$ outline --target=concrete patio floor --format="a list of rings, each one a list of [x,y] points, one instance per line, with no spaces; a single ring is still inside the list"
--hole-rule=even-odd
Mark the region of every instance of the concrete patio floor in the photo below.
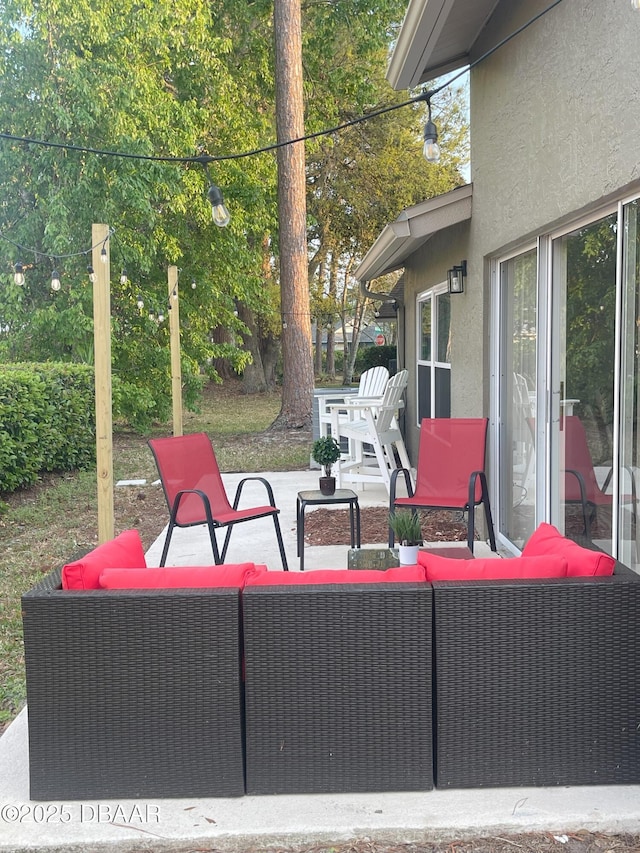
[[[123,851],[240,851],[284,844],[292,849],[318,843],[337,843],[360,837],[388,843],[443,840],[544,831],[560,834],[584,830],[605,833],[640,833],[640,786],[530,788],[355,794],[252,796],[233,799],[205,799],[37,803],[29,800],[27,714],[25,708],[0,739],[0,851],[61,851]],[[281,525],[290,568],[297,571],[295,507],[297,491],[317,488],[318,471],[266,474],[273,486],[276,502],[281,509]],[[280,560],[272,522],[268,519],[240,525],[232,536],[227,562],[253,560],[279,570]],[[212,561],[207,529],[176,530],[168,563],[175,565],[206,565]],[[347,546],[306,547],[305,569],[346,567]],[[387,504],[385,491],[369,485],[359,495],[361,506]],[[148,564],[158,564],[164,538],[163,533],[148,551]],[[253,485],[245,500],[264,503],[263,494]],[[223,476],[231,495],[242,475]],[[487,543],[477,543],[476,556],[490,554]]]

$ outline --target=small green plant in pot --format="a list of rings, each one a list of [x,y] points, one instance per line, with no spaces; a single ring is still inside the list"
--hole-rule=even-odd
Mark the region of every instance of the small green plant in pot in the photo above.
[[[312,457],[324,470],[324,476],[320,477],[319,484],[321,493],[328,496],[334,494],[336,484],[335,479],[332,475],[332,466],[340,459],[341,451],[340,446],[336,439],[332,436],[323,436],[315,441],[312,447]]]
[[[423,544],[423,539],[421,529],[420,515],[409,510],[399,510],[389,514],[389,526],[393,532],[395,538],[398,542],[399,559],[401,565],[416,565],[419,546]]]

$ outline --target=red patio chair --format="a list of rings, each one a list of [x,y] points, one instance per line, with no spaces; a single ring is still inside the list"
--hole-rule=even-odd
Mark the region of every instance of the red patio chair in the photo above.
[[[496,545],[485,472],[486,433],[488,421],[483,418],[436,418],[422,419],[415,490],[412,489],[410,472],[405,468],[399,468],[392,472],[390,493],[390,513],[397,507],[432,509],[460,510],[468,513],[468,528],[467,543],[473,553],[474,533],[474,512],[477,505],[482,504],[484,508],[491,550],[496,551]],[[408,497],[396,497],[397,478],[402,473],[405,479]],[[394,532],[389,528],[389,548],[394,546]]]
[[[181,436],[153,439],[148,442],[155,459],[170,513],[169,525],[159,566],[165,564],[174,527],[186,527],[207,524],[216,565],[222,563],[225,558],[232,529],[235,524],[272,515],[284,570],[289,571],[278,518],[279,509],[275,505],[272,487],[264,477],[247,477],[241,480],[236,491],[233,506],[229,503],[211,442],[206,432]],[[258,481],[265,484],[269,505],[238,509],[243,485],[249,481]],[[218,551],[215,530],[227,526],[222,552]]]
[[[561,424],[564,431],[564,469],[565,473],[564,484],[564,501],[568,504],[580,504],[582,511],[585,536],[591,540],[591,527],[597,516],[597,510],[601,507],[612,508],[614,495],[606,492],[613,473],[613,467],[609,469],[602,489],[597,480],[583,422],[578,416],[572,415],[563,417]],[[633,519],[635,523],[636,492],[634,472],[628,467],[631,484],[631,495],[621,495],[621,503],[633,505]]]

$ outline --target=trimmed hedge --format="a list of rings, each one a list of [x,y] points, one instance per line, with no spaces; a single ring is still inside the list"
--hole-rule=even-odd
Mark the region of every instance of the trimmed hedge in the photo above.
[[[36,482],[40,473],[46,471],[66,471],[90,467],[95,461],[95,419],[94,374],[92,366],[57,363],[28,364],[17,363],[0,365],[0,493],[8,493]]]

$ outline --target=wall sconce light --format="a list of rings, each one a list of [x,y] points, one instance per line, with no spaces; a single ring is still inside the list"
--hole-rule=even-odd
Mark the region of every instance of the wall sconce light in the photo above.
[[[464,280],[467,274],[467,261],[463,260],[461,263],[448,270],[447,274],[448,280],[448,287],[449,293],[464,293]]]

